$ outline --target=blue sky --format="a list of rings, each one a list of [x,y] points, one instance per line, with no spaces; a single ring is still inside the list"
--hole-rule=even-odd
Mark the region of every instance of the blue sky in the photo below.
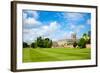
[[[36,40],[37,37],[42,36],[43,38],[47,38],[47,37],[53,40],[54,41],[60,40],[63,39],[69,39],[71,38],[71,34],[74,33],[78,34],[77,35],[77,39],[78,38],[82,37],[83,33],[87,33],[90,29],[91,31],[91,13],[87,13],[73,12],[63,12],[47,11],[37,11],[27,10],[23,10],[23,33],[22,31],[23,37],[23,41],[26,42],[34,42],[32,41]]]

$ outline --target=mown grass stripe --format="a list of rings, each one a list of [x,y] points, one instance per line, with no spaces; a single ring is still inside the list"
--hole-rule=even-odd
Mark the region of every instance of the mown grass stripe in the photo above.
[[[31,48],[32,49],[28,48],[24,48],[23,51],[23,62],[39,62],[52,61],[56,61],[71,60],[77,60],[90,59],[91,55],[90,53],[92,52],[90,52],[91,50],[87,48],[83,49],[81,49],[73,48],[75,49],[71,48],[73,49],[69,48],[59,48],[61,49],[53,48],[39,48],[35,49]]]

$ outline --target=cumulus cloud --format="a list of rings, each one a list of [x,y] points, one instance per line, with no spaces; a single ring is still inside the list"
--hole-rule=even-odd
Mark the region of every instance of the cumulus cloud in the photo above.
[[[39,20],[38,22],[38,13],[35,11],[24,11],[23,14],[23,27],[26,28],[30,28],[35,27],[33,28],[38,27],[42,24],[41,23]]]
[[[54,21],[52,22],[47,25],[45,25],[38,27],[30,29],[23,29],[23,33],[24,39],[22,40],[27,41],[31,40],[30,41],[30,42],[34,41],[36,38],[40,36],[45,37],[49,37],[53,36],[54,33],[59,30],[60,26],[56,21]],[[28,39],[27,40],[27,38],[28,38]]]
[[[60,26],[60,24],[55,21],[51,22],[49,25],[49,29],[54,30],[58,29]]]
[[[70,29],[74,31],[73,32],[77,33],[83,29],[84,29],[85,26],[82,24],[78,25],[72,24],[70,24]],[[71,30],[71,32],[72,32],[72,31]]]
[[[23,22],[24,24],[22,25],[26,28],[35,27],[33,28],[40,26],[41,24],[42,23],[34,18],[26,18],[28,19],[24,19]]]
[[[28,18],[28,16],[33,18],[37,19],[39,16],[37,12],[37,11],[28,10],[24,10],[23,13],[23,17],[25,13],[27,16]]]
[[[76,21],[84,18],[84,14],[80,13],[70,12],[69,13],[65,13],[63,14],[64,18],[66,18],[68,20],[72,21]]]
[[[71,26],[71,30],[73,31],[67,31],[67,29],[65,33],[65,30],[60,30],[60,26],[61,28],[60,24],[55,21],[54,21],[52,22],[51,22],[47,25],[42,25],[42,26],[30,29],[23,29],[23,35],[24,37],[23,40],[26,41],[30,42],[28,41],[32,42],[32,41],[36,40],[37,37],[41,36],[45,38],[47,37],[53,40],[54,41],[56,41],[62,39],[67,39],[65,38],[70,39],[71,36],[69,36],[73,33],[77,33],[81,31],[84,27],[84,25],[82,25],[76,26],[71,24],[70,26],[69,29]],[[56,35],[61,34],[58,36]]]
[[[61,19],[61,18],[64,20],[60,21],[61,20],[57,19],[57,17],[53,20],[51,21],[48,17],[48,20],[43,20],[45,21],[40,20],[39,16],[43,17],[40,15],[39,14],[39,13],[35,11],[27,10],[25,11],[24,9],[23,16],[23,41],[28,42],[34,42],[32,41],[36,40],[37,37],[41,36],[45,38],[49,38],[53,40],[54,41],[58,41],[56,40],[71,38],[71,34],[74,33],[80,33],[82,29],[83,31],[85,27],[84,23],[86,24],[90,24],[90,20],[87,20],[87,22],[82,21],[84,22],[82,22],[80,21],[84,19],[84,14],[82,13],[78,13],[72,12],[74,13],[68,12],[56,15]],[[86,21],[86,19],[84,20]]]

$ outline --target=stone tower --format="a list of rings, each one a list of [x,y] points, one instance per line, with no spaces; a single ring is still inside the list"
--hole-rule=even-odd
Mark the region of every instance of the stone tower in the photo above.
[[[76,33],[72,33],[71,36],[73,42],[76,42]]]

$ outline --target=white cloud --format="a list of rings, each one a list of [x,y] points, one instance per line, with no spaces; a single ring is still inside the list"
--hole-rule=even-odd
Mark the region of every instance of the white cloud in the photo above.
[[[68,19],[66,20],[76,21],[84,18],[84,14],[80,13],[74,13],[68,12],[70,13],[65,13],[63,14],[64,18]]]
[[[27,41],[31,40],[29,41],[31,42],[37,38],[39,36],[45,37],[49,37],[53,36],[54,33],[59,29],[60,25],[55,21],[53,22],[52,22],[47,25],[42,25],[42,26],[30,29],[23,29],[23,33],[24,39],[22,40]]]
[[[55,31],[59,28],[60,25],[55,21],[53,23],[52,21],[49,25],[43,26],[44,30],[48,31],[48,33],[51,33]]]
[[[41,22],[37,20],[38,17],[38,13],[35,11],[24,11],[23,14],[23,26],[26,28],[37,27],[41,25]]]
[[[26,11],[24,11],[23,14],[26,13],[28,15],[32,15],[30,16],[34,18],[37,19],[39,15],[38,14],[36,11],[28,10]]]
[[[50,23],[50,27],[49,28],[53,30],[56,30],[59,26],[59,24],[55,21]]]
[[[89,18],[87,21],[87,24],[91,24],[91,20]]]
[[[85,26],[83,24],[77,25],[73,24],[68,25],[71,27],[69,27],[72,31],[73,29],[73,32],[77,33],[84,29]]]
[[[27,17],[27,13],[23,12],[23,19],[26,19]]]
[[[42,23],[38,21],[34,18],[26,18],[28,19],[24,19],[24,25],[37,25]]]
[[[76,33],[74,31],[70,31],[69,34],[71,34]]]
[[[73,29],[77,28],[76,27],[75,25],[71,24],[70,23],[70,28]]]

